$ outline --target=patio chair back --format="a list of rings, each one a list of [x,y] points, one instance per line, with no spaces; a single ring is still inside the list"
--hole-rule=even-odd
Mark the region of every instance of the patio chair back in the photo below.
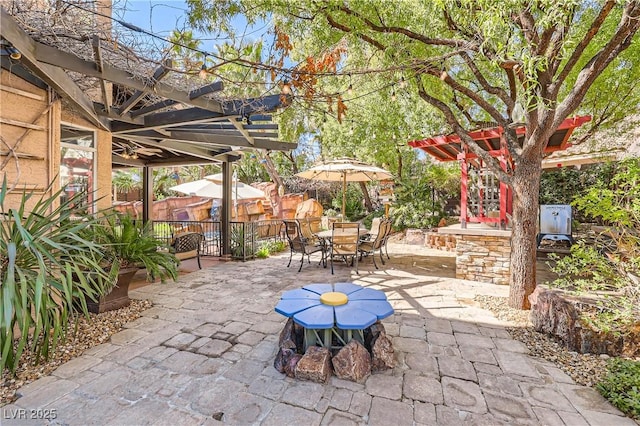
[[[375,253],[378,249],[380,254],[380,259],[384,265],[385,264],[382,254],[382,250],[386,236],[387,228],[390,228],[390,222],[384,220],[380,220],[378,226],[378,233],[375,235],[373,235],[374,240],[361,241],[359,247],[359,251],[361,258],[364,254],[364,256],[372,255],[373,262],[376,269],[378,268],[375,258]]]
[[[294,252],[304,252],[304,238],[301,231],[299,223],[295,220],[284,220],[286,236],[290,246],[290,249]]]
[[[176,258],[183,260],[193,258],[197,258],[199,268],[201,269],[200,254],[202,243],[204,239],[204,234],[193,232],[182,232],[184,233],[177,234],[172,244]]]
[[[370,235],[375,236],[377,236],[380,232],[380,227],[382,222],[382,218],[379,217],[373,218],[371,225],[370,234]]]
[[[318,243],[318,238],[314,234],[312,230],[311,223],[308,218],[303,219],[299,219],[297,220],[299,224],[301,232],[304,238],[306,238],[308,243],[313,244]]]
[[[285,226],[285,231],[290,248],[290,257],[288,267],[290,266],[293,253],[301,253],[302,255],[300,267],[298,272],[301,270],[304,260],[306,254],[309,260],[309,255],[318,252],[323,252],[323,247],[315,244],[311,241],[310,241],[303,235],[301,227],[297,220],[284,220],[283,222]],[[322,258],[324,258],[323,254]]]
[[[346,262],[347,257],[351,257],[352,263],[355,262],[355,268],[357,273],[358,252],[359,236],[360,224],[351,222],[334,222],[331,241],[331,253],[330,251],[332,275],[333,273],[333,257],[338,256],[343,257]]]

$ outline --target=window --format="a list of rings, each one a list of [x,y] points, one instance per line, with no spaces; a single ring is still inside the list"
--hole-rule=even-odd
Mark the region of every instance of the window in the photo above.
[[[66,187],[61,197],[63,202],[79,193],[83,194],[81,200],[73,208],[79,214],[85,214],[94,211],[94,206],[95,158],[95,133],[90,130],[73,127],[63,124],[61,128],[61,151],[60,174],[61,186]]]

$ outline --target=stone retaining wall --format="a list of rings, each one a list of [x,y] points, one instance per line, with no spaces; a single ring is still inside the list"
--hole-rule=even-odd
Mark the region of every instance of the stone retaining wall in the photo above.
[[[440,250],[453,252],[456,248],[456,236],[452,235],[441,234],[435,231],[426,231],[418,229],[407,229],[405,233],[404,244],[417,245]]]
[[[511,252],[510,237],[504,236],[470,235],[456,235],[457,239],[456,252],[456,278],[464,279],[483,282],[508,285],[510,276],[510,256]]]

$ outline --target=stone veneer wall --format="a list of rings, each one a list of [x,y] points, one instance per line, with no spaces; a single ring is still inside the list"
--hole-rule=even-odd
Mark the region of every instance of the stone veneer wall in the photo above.
[[[511,251],[510,236],[465,235],[457,235],[456,256],[456,278],[464,279],[483,282],[508,285],[510,277],[510,257]]]

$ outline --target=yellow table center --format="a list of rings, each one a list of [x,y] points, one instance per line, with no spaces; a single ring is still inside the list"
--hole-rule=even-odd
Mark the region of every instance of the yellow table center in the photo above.
[[[343,305],[348,303],[348,299],[347,295],[341,292],[328,292],[321,295],[320,298],[321,303],[332,306],[338,306]]]

